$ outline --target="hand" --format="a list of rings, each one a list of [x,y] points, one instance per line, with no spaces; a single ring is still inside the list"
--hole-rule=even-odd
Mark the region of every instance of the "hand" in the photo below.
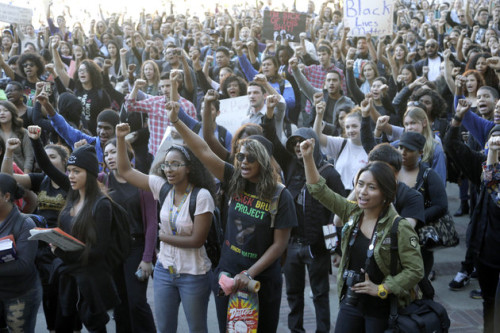
[[[236,41],[233,46],[236,51],[237,55],[240,56],[243,54],[242,49],[243,43],[240,41]]]
[[[384,94],[388,91],[388,87],[389,88],[387,84],[383,84],[379,89],[382,94]]]
[[[57,48],[59,44],[59,40],[53,37],[49,37],[50,46],[53,50],[57,49]]]
[[[204,101],[207,102],[211,102],[215,101],[219,99],[219,95],[217,91],[213,89],[209,89],[211,90],[208,90],[204,98]]]
[[[357,293],[363,294],[367,294],[371,296],[378,296],[378,285],[374,284],[370,279],[367,273],[365,273],[365,281],[363,282],[358,283],[351,287],[351,290],[355,291]]]
[[[105,71],[110,70],[108,69],[112,67],[112,63],[111,59],[105,59],[103,65],[103,70]]]
[[[315,105],[316,111],[316,115],[323,116],[326,108],[326,103],[325,101],[321,101]]]
[[[451,76],[454,77],[455,77],[460,74],[461,70],[461,68],[459,67],[453,67],[452,71],[451,72]]]
[[[31,139],[36,140],[38,140],[40,137],[42,130],[39,126],[37,126],[31,125],[33,126],[28,126],[28,135]]]
[[[178,117],[180,106],[180,104],[179,103],[170,101],[171,102],[166,103],[166,109],[168,118],[172,124],[178,122],[179,118]]]
[[[151,40],[147,40],[146,43],[146,49],[150,50],[149,49],[153,46],[153,41]]]
[[[455,116],[461,119],[465,116],[465,113],[469,110],[471,106],[471,102],[465,99],[460,99],[455,109]]]
[[[263,74],[256,74],[254,78],[254,82],[258,83],[262,85],[265,85],[267,83],[267,79],[265,75]]]
[[[318,92],[313,95],[313,105],[316,105],[321,102],[324,101],[324,97],[322,92]]]
[[[369,117],[371,109],[372,109],[373,105],[373,98],[365,98],[361,103],[360,105],[361,109],[362,117]]]
[[[238,273],[240,274],[236,274],[233,279],[234,280],[233,293],[239,290],[243,290],[247,288],[248,284],[250,281],[250,279],[244,274]]]
[[[280,96],[276,94],[272,95],[268,95],[266,98],[266,105],[267,109],[271,109],[274,110],[274,109],[278,103],[280,99]]]
[[[349,48],[347,55],[347,59],[353,59],[354,55],[355,57],[356,52],[356,48],[350,47],[352,48]]]
[[[462,29],[460,33],[461,36],[464,37],[466,36],[468,32],[467,29]]]
[[[10,46],[14,49],[16,49],[20,46],[19,45],[18,43],[14,43]]]
[[[214,59],[213,56],[209,55],[207,55],[205,59],[206,59],[206,63],[207,62],[210,64],[212,64]]]
[[[477,25],[476,24],[473,28],[473,33],[477,33],[478,32],[480,27]]]
[[[36,96],[36,100],[43,106],[44,106],[50,103],[49,102],[48,95],[44,92],[40,92],[40,94]]]
[[[379,131],[384,131],[386,125],[388,125],[390,118],[389,116],[381,116],[377,119],[376,126],[376,130]]]
[[[429,67],[427,66],[423,66],[422,69],[422,73],[425,77],[429,72]]]
[[[298,58],[294,56],[293,57],[289,59],[289,65],[292,69],[293,70],[297,69],[298,67]]]
[[[81,139],[83,140],[80,140],[74,143],[74,149],[76,149],[89,143],[87,141],[86,139]]]
[[[355,60],[349,59],[347,60],[346,61],[346,70],[352,70],[354,66],[354,61]]]
[[[497,153],[500,149],[500,136],[491,136],[489,140],[488,141],[488,148],[493,151],[497,151]]]
[[[141,261],[138,267],[138,269],[141,269],[142,271],[142,281],[147,281],[151,275],[153,271],[153,265],[151,262],[147,262]]]
[[[17,138],[9,138],[6,143],[6,152],[12,152],[21,146],[21,141]]]
[[[115,130],[115,134],[117,138],[123,138],[130,133],[130,127],[128,123],[119,123],[121,124],[117,124]]]
[[[487,65],[494,70],[500,70],[500,57],[496,56],[486,59]]]
[[[141,79],[137,79],[134,83],[134,88],[140,89],[145,87],[147,84],[146,80]]]
[[[120,54],[120,56],[126,56],[126,55],[128,51],[127,49],[123,48],[121,48],[119,52]]]
[[[45,82],[41,81],[37,82],[36,85],[35,96],[37,96],[43,91],[45,86]]]
[[[300,147],[301,152],[303,156],[303,158],[309,157],[313,157],[312,156],[314,149],[315,143],[315,139],[311,138],[312,139],[308,139],[301,142]]]
[[[410,52],[409,54],[408,52],[407,58],[408,62],[411,62],[414,58],[415,60],[415,58],[417,54],[416,52]]]
[[[56,75],[54,65],[53,63],[49,63],[51,64],[46,64],[45,67],[46,71],[47,71],[53,75],[54,76]]]
[[[305,40],[307,37],[307,33],[305,32],[301,32],[299,35],[300,40]]]
[[[449,59],[451,55],[451,51],[450,49],[446,49],[443,53],[443,55],[445,59],[445,60],[449,60]]]
[[[338,254],[336,253],[334,254],[333,255],[332,262],[333,266],[338,268],[340,264],[341,260],[342,257]]]

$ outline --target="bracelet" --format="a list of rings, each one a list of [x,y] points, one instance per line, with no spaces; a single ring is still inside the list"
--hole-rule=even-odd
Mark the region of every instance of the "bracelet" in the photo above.
[[[462,122],[463,119],[458,117],[458,116],[455,115],[454,114],[453,119],[458,122]]]
[[[244,275],[251,280],[253,280],[252,276],[245,270],[243,271],[239,274],[243,274]]]
[[[171,124],[174,124],[178,122],[179,121],[179,117],[176,121],[171,121]]]

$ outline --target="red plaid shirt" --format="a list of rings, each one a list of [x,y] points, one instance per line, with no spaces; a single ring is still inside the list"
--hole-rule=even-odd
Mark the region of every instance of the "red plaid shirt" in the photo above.
[[[125,106],[128,112],[139,112],[148,114],[148,125],[150,132],[150,137],[148,145],[148,149],[151,154],[155,155],[159,147],[167,127],[171,125],[166,112],[165,107],[166,101],[165,96],[153,96],[147,95],[149,98],[139,101],[133,99],[125,98]],[[180,96],[178,101],[183,110],[192,118],[196,120],[196,108],[191,102]]]
[[[314,88],[323,90],[325,81],[326,75],[328,71],[334,70],[339,72],[341,77],[341,85],[344,95],[347,95],[347,89],[345,77],[343,71],[337,67],[332,63],[326,70],[320,65],[314,65],[306,66],[303,71],[304,75]],[[311,113],[312,107],[311,101],[307,100],[305,110],[307,113]]]

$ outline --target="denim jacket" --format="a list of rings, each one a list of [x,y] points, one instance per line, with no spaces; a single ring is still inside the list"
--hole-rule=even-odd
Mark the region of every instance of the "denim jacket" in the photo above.
[[[399,258],[398,273],[395,277],[390,275],[390,233],[393,221],[399,215],[391,204],[385,216],[380,219],[377,225],[377,232],[380,237],[375,244],[374,255],[375,262],[385,277],[383,282],[391,292],[397,296],[399,307],[404,307],[412,301],[412,290],[423,277],[424,269],[417,234],[405,218],[400,221],[398,229],[398,244]],[[347,247],[353,230],[359,221],[362,211],[358,206],[356,202],[348,200],[328,188],[325,184],[325,179],[321,177],[318,183],[314,184],[308,184],[308,189],[312,196],[319,201],[326,207],[339,216],[342,221],[348,221],[344,226],[342,230],[341,247],[342,253],[346,253]],[[339,298],[344,286],[343,271],[348,265],[349,258],[343,255],[337,275]]]

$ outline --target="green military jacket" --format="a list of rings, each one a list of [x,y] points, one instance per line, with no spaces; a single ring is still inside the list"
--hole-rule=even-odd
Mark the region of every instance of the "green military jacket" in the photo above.
[[[385,216],[379,220],[376,231],[379,236],[375,245],[374,258],[376,263],[385,277],[383,283],[391,292],[397,296],[399,307],[404,307],[411,302],[414,294],[412,290],[424,276],[424,269],[417,234],[407,220],[403,219],[399,222],[398,233],[398,249],[400,262],[398,266],[398,273],[395,277],[390,275],[390,247],[391,243],[390,234],[392,224],[398,214],[391,203]],[[359,208],[356,202],[348,200],[327,187],[325,180],[322,176],[317,184],[306,184],[311,195],[347,223],[343,225],[342,232],[341,245],[342,253],[346,253],[349,240],[363,210]],[[349,265],[348,258],[342,255],[337,277],[339,298],[344,286],[343,271]]]

